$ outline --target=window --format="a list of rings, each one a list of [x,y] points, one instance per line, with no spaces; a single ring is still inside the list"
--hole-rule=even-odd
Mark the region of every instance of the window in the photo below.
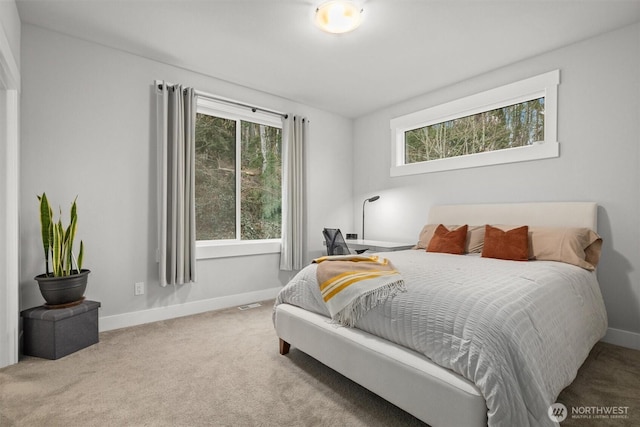
[[[555,157],[559,156],[559,145],[556,139],[556,120],[557,86],[559,82],[559,69],[545,74],[390,120],[393,132],[391,176],[398,176]]]
[[[195,175],[196,231],[198,258],[241,255],[279,251],[281,234],[281,209],[282,123],[278,117],[258,112],[252,113],[247,110],[205,98],[198,97],[195,132]]]

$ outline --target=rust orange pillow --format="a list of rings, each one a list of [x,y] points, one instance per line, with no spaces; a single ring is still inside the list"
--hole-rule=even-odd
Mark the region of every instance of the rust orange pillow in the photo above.
[[[528,226],[524,226],[505,231],[487,224],[485,228],[484,246],[482,250],[482,257],[521,261],[527,261],[529,257]]]
[[[454,254],[460,255],[465,253],[465,246],[468,226],[466,225],[461,226],[454,230],[447,229],[444,225],[440,224],[435,230],[433,235],[426,250],[428,252],[434,252]]]

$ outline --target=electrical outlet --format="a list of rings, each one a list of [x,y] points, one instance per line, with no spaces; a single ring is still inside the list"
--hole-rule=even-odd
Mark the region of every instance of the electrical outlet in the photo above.
[[[144,282],[136,282],[134,286],[134,295],[136,296],[143,295],[145,290],[144,287]]]

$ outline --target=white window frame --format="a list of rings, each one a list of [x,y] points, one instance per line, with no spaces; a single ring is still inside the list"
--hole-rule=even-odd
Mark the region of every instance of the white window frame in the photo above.
[[[557,96],[560,79],[560,70],[554,70],[543,74],[429,108],[392,119],[390,123],[392,138],[390,175],[393,177],[509,163],[559,157],[559,144],[557,140]],[[545,97],[544,139],[528,146],[518,147],[413,163],[405,163],[405,132],[443,122],[484,112],[536,99]]]
[[[236,222],[236,239],[206,240],[196,240],[196,259],[207,259],[275,253],[280,253],[282,239],[244,240],[240,239],[239,221]],[[279,128],[283,127],[282,121],[279,117],[258,110],[254,112],[244,107],[240,107],[197,95],[196,104],[196,112],[232,120],[242,120]],[[238,171],[241,164],[241,154],[240,147],[236,143],[236,163]],[[236,194],[241,195],[240,180],[236,180]],[[236,197],[236,210],[240,212],[240,197]],[[236,132],[240,132],[241,128],[237,127]]]

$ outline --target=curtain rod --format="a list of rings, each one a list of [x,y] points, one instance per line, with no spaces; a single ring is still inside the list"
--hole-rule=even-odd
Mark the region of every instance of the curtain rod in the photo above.
[[[270,114],[277,115],[286,119],[288,118],[288,114],[276,111],[253,106],[236,101],[221,97],[211,94],[197,90],[194,90],[195,95],[212,100],[226,103],[250,109],[253,112],[259,111]],[[165,82],[161,83],[157,83],[158,89],[161,89],[163,83],[170,86],[174,86],[173,84]]]
[[[259,111],[271,114],[280,116],[284,118],[288,118],[288,114],[272,110],[262,108],[253,106],[236,101],[231,100],[213,95],[202,91],[194,90],[195,94],[198,96],[209,99],[226,103],[242,107],[249,108],[253,112]]]

